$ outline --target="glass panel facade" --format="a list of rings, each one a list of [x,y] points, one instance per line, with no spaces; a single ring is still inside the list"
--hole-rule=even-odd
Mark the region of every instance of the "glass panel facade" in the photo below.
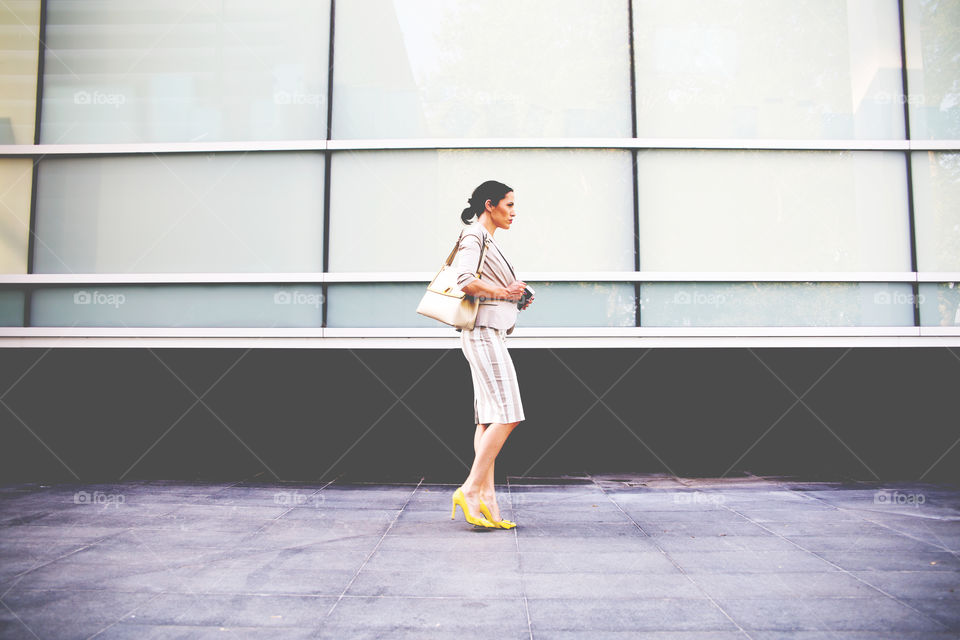
[[[538,301],[518,317],[518,327],[588,327],[913,326],[915,309],[910,283],[812,282],[698,282],[696,272],[746,272],[751,280],[775,272],[842,273],[913,272],[960,272],[960,150],[888,151],[869,141],[960,138],[960,0],[798,0],[787,4],[753,0],[484,0],[367,0],[338,2],[331,26],[332,0],[239,0],[211,5],[184,0],[155,4],[124,0],[10,0],[0,6],[0,144],[31,144],[38,114],[42,144],[94,143],[79,153],[65,147],[0,159],[0,273],[286,273],[382,273],[383,282],[330,283],[329,327],[440,327],[415,312],[424,283],[389,282],[397,272],[436,272],[463,226],[458,218],[475,186],[492,178],[514,186],[518,221],[496,238],[521,279],[575,273],[578,281],[534,282]],[[72,281],[0,288],[0,324],[20,325],[26,298],[36,326],[320,327],[324,309],[320,286],[249,283],[76,285]],[[927,326],[957,326],[956,283],[920,285],[920,320]],[[590,272],[632,272],[688,272],[686,282],[592,282]],[[598,138],[631,138],[682,139],[675,150],[596,148]],[[495,149],[444,149],[438,139],[486,139]],[[802,150],[830,140],[862,140],[862,150]],[[197,143],[197,153],[137,147],[141,143]],[[748,150],[758,139],[788,139],[790,150]],[[39,38],[44,40],[42,105],[36,105]],[[399,149],[388,139],[419,139],[424,149]],[[272,150],[276,145],[300,140],[315,151]],[[250,142],[250,151],[220,151],[229,141]],[[901,27],[907,59],[907,92],[901,62]],[[345,148],[326,151],[327,132]],[[910,194],[917,242],[911,247]]]
[[[86,158],[46,158],[40,162],[36,231],[35,271],[39,273],[218,272],[317,272],[322,270],[323,153],[278,152],[255,154],[238,153],[117,156]]]
[[[527,0],[518,3],[511,0],[368,0],[337,3],[336,13],[332,131],[334,138],[499,137],[622,137],[631,135],[628,16],[623,0]]]
[[[811,139],[894,139],[904,137],[898,3],[869,0],[797,0],[787,3],[751,0],[633,0],[635,65],[637,100],[637,132],[640,137],[784,138]]]
[[[48,0],[41,140],[48,143],[189,142],[199,141],[325,139],[330,2],[322,0],[283,0],[212,3],[177,0],[154,3],[107,0],[80,2],[72,0]]]
[[[327,285],[327,326],[332,328],[355,327],[405,327],[440,328],[447,326],[435,320],[416,313],[416,309],[424,293],[426,283],[347,283]]]
[[[24,294],[22,290],[8,289],[6,290],[0,290],[0,326],[11,327],[18,327],[23,326],[24,314]]]
[[[638,154],[640,254],[641,269],[652,271],[910,271],[909,225],[904,154],[897,152],[725,151],[651,151]]]
[[[518,326],[532,327],[635,327],[635,289],[633,283],[606,282],[531,282],[536,293],[534,302],[518,316]]]
[[[46,287],[35,290],[32,295],[31,324],[35,326],[158,327],[321,327],[323,296],[319,285],[269,285],[139,285],[71,287]]]
[[[920,283],[919,288],[919,294],[920,318],[922,326],[960,327],[960,283],[951,282],[949,283]]]
[[[33,162],[29,159],[0,159],[0,273],[21,274],[27,272],[27,262],[32,174]]]
[[[960,1],[956,0],[903,0],[906,38],[907,81],[909,92],[907,98],[910,115],[910,134],[913,139],[960,139],[960,66],[957,61],[960,54]]]
[[[40,0],[6,0],[0,4],[0,49],[3,59],[0,69],[0,144],[33,144],[36,113],[36,97],[38,66],[40,7]]]
[[[960,152],[912,152],[912,169],[915,227],[918,270],[923,271],[960,271]]]
[[[634,233],[630,152],[619,150],[420,150],[414,151],[369,151],[335,153],[331,159],[330,271],[436,271],[452,248],[463,226],[459,216],[474,188],[486,180],[494,178],[514,188],[517,217],[510,231],[498,231],[495,239],[518,271],[632,271],[634,267]]]
[[[536,292],[535,301],[518,315],[517,326],[534,327],[590,327],[635,326],[633,283],[602,283],[534,282],[529,283]],[[444,324],[416,313],[416,308],[424,293],[425,283],[359,283],[328,285],[327,327],[409,327],[442,328]]]
[[[648,283],[641,286],[641,326],[685,327],[752,326],[913,326],[913,298],[911,285],[907,283],[763,283]]]

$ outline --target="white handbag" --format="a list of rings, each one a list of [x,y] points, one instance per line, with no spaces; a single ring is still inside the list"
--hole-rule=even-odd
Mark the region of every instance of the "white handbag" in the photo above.
[[[457,285],[458,270],[453,266],[453,261],[458,251],[463,232],[462,231],[457,242],[444,264],[429,285],[416,310],[420,314],[460,329],[473,330],[479,305],[475,297],[467,295]],[[489,239],[485,239],[475,277],[481,278]]]

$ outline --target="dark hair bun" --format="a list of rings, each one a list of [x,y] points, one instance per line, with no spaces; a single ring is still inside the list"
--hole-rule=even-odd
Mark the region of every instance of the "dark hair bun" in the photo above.
[[[498,181],[490,180],[483,183],[476,188],[468,200],[469,206],[464,209],[461,214],[461,220],[466,224],[470,222],[470,219],[483,213],[485,209],[485,204],[488,199],[495,207],[505,195],[514,189]]]

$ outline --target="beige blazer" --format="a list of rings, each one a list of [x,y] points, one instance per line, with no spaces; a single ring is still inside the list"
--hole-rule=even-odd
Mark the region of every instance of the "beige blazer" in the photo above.
[[[464,229],[456,259],[458,276],[457,285],[462,287],[477,279],[475,275],[480,259],[484,239],[490,239],[487,251],[481,280],[494,286],[506,287],[520,278],[516,274],[511,264],[496,244],[490,233],[479,222],[475,221]],[[516,302],[507,300],[480,300],[475,326],[486,326],[505,330],[508,335],[512,333],[519,310]]]

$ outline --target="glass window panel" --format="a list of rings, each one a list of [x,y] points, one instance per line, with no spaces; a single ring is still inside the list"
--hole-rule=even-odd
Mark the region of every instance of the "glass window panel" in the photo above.
[[[509,0],[368,0],[336,4],[333,134],[335,138],[631,136],[628,12],[622,0],[526,0],[522,3]]]
[[[904,137],[898,3],[869,0],[796,0],[788,3],[754,0],[633,0],[635,33],[634,40],[637,101],[637,128],[639,137],[786,138],[809,139],[887,139]]]
[[[534,302],[518,315],[518,326],[541,327],[635,327],[635,291],[633,283],[603,282],[534,282],[529,282],[536,292]]]
[[[253,154],[240,153],[155,155],[85,158],[45,158],[40,165],[37,205],[35,271],[39,273],[70,272],[98,273],[157,272],[316,272],[322,270],[323,153],[270,152]]]
[[[6,0],[0,4],[0,50],[4,59],[0,67],[0,144],[33,144],[36,113],[36,88],[38,69],[38,40],[41,0]]]
[[[536,290],[536,298],[529,308],[519,313],[516,327],[552,326],[556,327],[571,326],[634,326],[634,289],[632,283],[551,283],[530,281],[530,285]],[[355,284],[330,284],[327,291],[328,297],[327,327],[410,327],[443,328],[442,323],[416,313],[416,308],[425,290],[425,283],[359,283]]]
[[[33,326],[160,327],[321,327],[323,297],[320,285],[258,285],[131,285],[84,287],[46,287],[35,290],[32,295],[31,322]]]
[[[29,223],[33,161],[29,159],[0,159],[0,273],[27,273]]]
[[[446,326],[438,321],[416,313],[416,309],[425,291],[426,283],[358,283],[354,284],[328,284],[327,289],[327,326],[332,328],[355,327],[407,327],[440,328]]]
[[[923,271],[960,271],[960,153],[914,152],[912,156],[912,174],[914,189],[914,212],[918,270]]]
[[[19,327],[23,326],[24,314],[24,294],[22,290],[14,289],[9,289],[5,290],[0,290],[0,326],[11,327]]]
[[[927,0],[904,0],[908,95],[907,100],[910,116],[910,138],[927,139],[960,139],[960,66],[957,61],[960,56],[960,0],[943,0],[935,2]]]
[[[913,326],[913,298],[911,285],[907,283],[749,283],[649,283],[641,285],[641,326],[698,327],[721,326]]]
[[[48,0],[41,141],[48,143],[167,142],[250,140],[325,139],[329,26],[329,2],[317,0],[283,0],[212,3],[177,0],[154,3],[113,0],[86,2]]]
[[[947,327],[960,326],[960,283],[952,282],[948,283],[920,283],[918,300],[919,301],[921,326],[943,326]]]
[[[419,150],[411,151],[372,151],[335,153],[331,159],[330,271],[436,271],[450,252],[463,226],[459,216],[474,188],[489,178],[499,180],[514,188],[517,217],[512,229],[497,231],[495,239],[519,273],[526,271],[579,271],[634,270],[634,233],[630,152],[619,150]]]
[[[905,158],[901,152],[725,151],[653,151],[638,154],[640,238],[640,264],[645,271],[910,271],[909,232]]]

